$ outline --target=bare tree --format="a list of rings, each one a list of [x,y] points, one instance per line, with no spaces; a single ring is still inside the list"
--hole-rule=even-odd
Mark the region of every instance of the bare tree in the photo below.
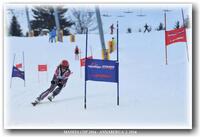
[[[93,31],[97,29],[96,17],[94,12],[90,12],[89,10],[83,9],[78,9],[80,10],[73,8],[72,11],[72,19],[74,22],[73,29],[74,29],[76,33],[80,34],[84,34],[85,32],[85,30],[86,26],[89,30],[89,31]]]

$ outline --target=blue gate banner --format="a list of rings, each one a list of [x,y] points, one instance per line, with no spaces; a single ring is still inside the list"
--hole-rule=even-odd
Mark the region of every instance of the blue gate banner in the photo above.
[[[105,60],[95,59],[87,59],[86,63],[86,67],[85,70],[86,68],[85,80],[101,81],[108,82],[118,82],[118,62],[116,61]]]
[[[18,77],[24,80],[25,80],[25,78],[24,71],[19,70],[17,67],[13,66],[12,73],[12,77]]]

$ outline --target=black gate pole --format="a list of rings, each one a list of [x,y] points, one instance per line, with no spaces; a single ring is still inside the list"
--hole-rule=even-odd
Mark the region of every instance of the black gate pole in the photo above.
[[[87,77],[86,79],[87,73],[87,54],[88,40],[88,28],[86,28],[86,47],[85,51],[86,49],[85,54],[86,52],[85,57],[85,86],[84,99],[84,107],[86,110],[87,105],[86,107],[86,95],[87,91],[86,93],[87,89]]]
[[[117,83],[117,104],[119,107],[119,44],[118,37],[119,39],[119,34],[118,21],[117,22],[117,68],[118,66],[117,70],[118,68],[117,72],[118,70]]]

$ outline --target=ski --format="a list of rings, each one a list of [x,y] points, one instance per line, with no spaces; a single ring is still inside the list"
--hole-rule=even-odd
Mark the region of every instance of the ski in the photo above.
[[[48,98],[48,99],[51,103],[52,101],[52,99],[50,95]]]
[[[32,106],[34,106],[34,107],[40,104],[44,104],[41,102],[31,102]],[[52,102],[54,100],[50,97],[46,98],[50,101],[48,102]]]
[[[39,103],[36,102],[31,102],[32,105],[35,106]]]

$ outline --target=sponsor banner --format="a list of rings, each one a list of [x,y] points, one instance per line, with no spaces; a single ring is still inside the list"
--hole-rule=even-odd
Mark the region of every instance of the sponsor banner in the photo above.
[[[100,81],[109,82],[118,82],[118,65],[117,61],[104,60],[94,59],[87,59],[86,70],[86,80]]]

